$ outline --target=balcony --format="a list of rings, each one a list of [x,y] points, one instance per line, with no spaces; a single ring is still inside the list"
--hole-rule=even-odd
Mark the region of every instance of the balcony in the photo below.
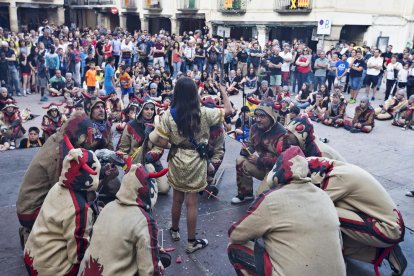
[[[162,10],[161,0],[143,0],[143,9],[152,12],[161,12]]]
[[[199,9],[199,0],[179,0],[178,3],[178,10],[182,12],[197,12]]]
[[[122,9],[131,9],[136,10],[137,8],[137,0],[121,0],[121,5]]]
[[[68,1],[70,6],[89,6],[91,5],[96,6],[111,5],[115,5],[115,1],[113,0],[70,0]]]
[[[247,0],[218,0],[218,9],[223,13],[235,13],[233,14],[245,13],[247,8]]]
[[[275,0],[274,5],[274,10],[279,13],[288,13],[286,14],[293,13],[310,13],[312,10],[312,0]]]

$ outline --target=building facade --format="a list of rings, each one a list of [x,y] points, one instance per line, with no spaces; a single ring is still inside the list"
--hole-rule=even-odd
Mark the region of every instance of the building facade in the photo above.
[[[113,29],[119,26],[131,32],[141,29],[153,33],[162,29],[177,34],[186,31],[201,29],[206,25],[212,33],[217,34],[218,27],[226,27],[231,29],[231,36],[237,38],[242,36],[246,39],[256,36],[261,44],[270,39],[276,39],[289,41],[296,37],[315,47],[329,47],[339,42],[354,42],[358,45],[378,46],[383,47],[387,44],[394,44],[394,49],[398,51],[407,46],[412,47],[414,32],[414,1],[404,0],[346,0],[183,0],[26,0],[10,1],[0,0],[0,24],[15,31],[26,27],[30,28],[43,18],[48,18],[50,23],[61,24],[65,21],[70,26],[86,26],[93,27],[102,26]],[[317,35],[317,26],[319,21],[329,19],[332,23],[330,34],[323,37]]]

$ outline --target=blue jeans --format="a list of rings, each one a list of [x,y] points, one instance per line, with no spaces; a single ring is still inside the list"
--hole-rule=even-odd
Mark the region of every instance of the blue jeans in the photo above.
[[[120,60],[125,62],[125,66],[131,66],[131,58],[125,58],[127,59],[122,58],[122,60]]]
[[[16,67],[14,66],[10,66],[9,64],[8,68],[9,72],[9,79],[10,95],[13,95],[13,86],[17,94],[20,94],[20,84],[19,75]]]
[[[307,82],[308,76],[310,74],[306,73],[303,73],[297,72],[297,77],[298,87],[298,91],[300,91],[302,87],[303,83]]]
[[[182,62],[173,62],[173,71],[174,69],[173,76],[175,78],[177,76],[178,72],[182,71],[181,70],[181,68]]]
[[[316,76],[314,77],[315,83],[315,90],[319,90],[319,88],[321,84],[325,84],[326,86],[326,76]]]
[[[302,102],[294,101],[296,106],[300,108],[301,109],[306,109],[309,105],[310,107],[310,103],[308,102],[300,103]]]

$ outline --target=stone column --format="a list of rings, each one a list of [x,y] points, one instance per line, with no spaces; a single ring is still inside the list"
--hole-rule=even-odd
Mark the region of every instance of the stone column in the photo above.
[[[171,19],[171,34],[174,34],[179,35],[180,31],[180,22],[179,20],[175,18],[171,18],[170,21]]]
[[[102,27],[107,27],[104,21],[105,18],[103,17],[101,12],[97,12],[96,23],[95,27],[99,26]]]
[[[120,27],[121,28],[124,30],[126,30],[127,26],[127,19],[125,14],[123,14],[119,13],[119,17]]]
[[[65,11],[64,7],[58,7],[57,10],[57,25],[63,25],[65,22]]]
[[[326,34],[323,42],[322,37],[323,36],[318,36],[320,37],[318,43],[317,48],[325,51],[329,50],[330,46],[333,45],[335,45],[338,41],[339,43],[340,35],[343,25],[333,25],[331,28],[331,33],[328,37]]]
[[[142,32],[143,30],[147,30],[149,33],[149,22],[148,17],[147,19],[144,15],[143,17],[140,17],[141,24],[141,28]]]
[[[258,25],[257,28],[257,36],[259,44],[262,48],[265,46],[269,36],[269,32],[266,26],[264,25]]]
[[[11,3],[10,1],[9,12],[9,16],[10,30],[14,32],[18,32],[18,25],[17,8],[16,3],[17,2],[13,1]]]

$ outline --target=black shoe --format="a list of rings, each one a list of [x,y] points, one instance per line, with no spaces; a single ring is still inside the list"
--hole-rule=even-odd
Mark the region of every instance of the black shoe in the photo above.
[[[362,131],[360,129],[356,128],[351,128],[350,131],[352,133],[359,133]]]

